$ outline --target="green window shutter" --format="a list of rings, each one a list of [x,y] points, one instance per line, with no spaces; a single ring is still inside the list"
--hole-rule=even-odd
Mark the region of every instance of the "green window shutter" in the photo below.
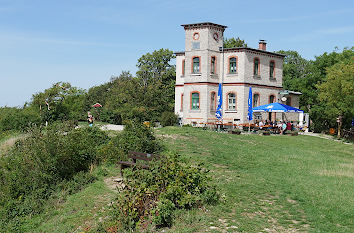
[[[193,73],[200,73],[200,61],[199,57],[194,57],[193,60]]]
[[[200,105],[199,107],[199,93],[192,93],[192,109],[199,109]]]
[[[237,72],[236,67],[237,69],[237,63],[236,58],[230,58],[229,63],[229,73],[235,73]]]

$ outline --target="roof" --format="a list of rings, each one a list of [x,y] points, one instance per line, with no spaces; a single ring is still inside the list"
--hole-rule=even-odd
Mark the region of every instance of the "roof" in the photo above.
[[[205,27],[218,27],[224,29],[228,27],[226,26],[217,24],[209,22],[202,22],[202,23],[186,24],[184,24],[180,25],[185,28],[183,29],[190,28]]]
[[[287,90],[283,90],[286,91],[290,94],[298,95],[302,95],[302,93],[300,92],[293,91]]]
[[[178,51],[173,53],[178,56],[185,55],[185,52],[183,51]]]
[[[246,47],[236,47],[234,48],[224,48],[224,52],[228,52],[239,51],[246,50],[253,51],[257,52],[264,53],[277,56],[284,57],[287,55],[277,53],[264,50],[257,49]]]
[[[224,48],[224,52],[228,52],[243,51],[253,51],[268,54],[270,55],[282,57],[282,58],[286,56],[285,55],[268,51],[245,47],[237,47],[233,48]],[[173,53],[178,56],[185,55],[185,51],[178,51]]]

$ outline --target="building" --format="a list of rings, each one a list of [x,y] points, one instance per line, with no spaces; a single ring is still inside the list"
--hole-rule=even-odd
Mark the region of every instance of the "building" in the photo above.
[[[203,23],[189,24],[182,25],[185,30],[185,52],[176,52],[175,113],[179,116],[182,124],[195,124],[218,121],[215,115],[217,102],[218,86],[219,82],[223,84],[223,123],[229,123],[238,124],[247,122],[249,86],[253,88],[253,105],[258,106],[274,102],[280,102],[295,107],[299,107],[299,95],[302,93],[287,91],[283,90],[282,82],[283,64],[284,55],[267,51],[265,41],[260,41],[258,50],[246,47],[228,48],[223,48],[223,34],[226,26],[207,22]],[[255,117],[265,119],[278,120],[282,117],[280,113],[263,113]],[[292,118],[298,119],[297,115]]]

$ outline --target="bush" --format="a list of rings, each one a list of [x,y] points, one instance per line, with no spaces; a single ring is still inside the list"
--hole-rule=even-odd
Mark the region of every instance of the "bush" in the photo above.
[[[35,111],[31,108],[23,108],[25,109],[13,108],[6,107],[4,108],[0,108],[0,131],[17,130],[21,131],[25,131],[27,128],[33,124],[38,125],[40,125],[41,121],[39,113]]]
[[[188,209],[200,206],[204,204],[213,204],[217,202],[219,197],[215,187],[209,184],[210,178],[207,171],[200,166],[193,166],[187,163],[183,163],[178,155],[173,154],[168,156],[163,156],[159,159],[154,161],[150,164],[150,169],[146,170],[133,168],[124,170],[124,182],[126,186],[118,197],[114,205],[113,216],[121,227],[127,230],[133,230],[137,228],[144,228],[152,222],[158,227],[171,226],[175,209]]]
[[[42,209],[44,204],[59,186],[69,193],[73,193],[86,183],[94,180],[84,173],[89,170],[91,164],[99,162],[97,151],[99,147],[108,141],[108,136],[102,131],[93,127],[75,129],[69,124],[55,124],[46,128],[34,127],[28,132],[28,136],[23,140],[17,142],[14,148],[6,155],[0,159],[0,219],[5,219],[1,224],[7,225],[6,221],[30,214],[39,213]]]
[[[174,112],[170,112],[164,111],[166,112],[163,112],[160,119],[161,125],[165,127],[166,126],[173,126],[177,124],[178,122],[178,117]]]
[[[160,143],[156,138],[150,128],[140,122],[128,121],[125,126],[123,131],[115,137],[111,139],[111,141],[100,149],[100,155],[102,160],[114,163],[120,160],[125,160],[127,155],[129,151],[136,151],[148,153],[156,153],[161,151],[162,147]]]
[[[122,124],[122,122],[121,115],[115,111],[114,111],[104,108],[103,107],[100,113],[100,120],[103,122],[105,122],[113,124],[118,124],[118,125]]]

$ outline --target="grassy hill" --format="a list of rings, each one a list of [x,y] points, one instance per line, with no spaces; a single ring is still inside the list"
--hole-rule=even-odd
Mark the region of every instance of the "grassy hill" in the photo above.
[[[202,130],[194,128],[186,128],[166,127],[156,131],[168,149],[179,153],[197,163],[203,163],[206,168],[210,169],[212,176],[222,195],[222,201],[219,205],[188,211],[180,211],[177,215],[173,227],[164,232],[306,232],[354,232],[354,204],[354,146],[316,137],[304,136],[283,136],[233,135]],[[119,169],[115,167],[109,167],[98,171],[99,179],[80,192],[69,197],[35,218],[29,219],[26,228],[32,232],[87,232],[96,230],[100,221],[105,221],[109,203],[116,194],[111,188],[110,177],[119,175]]]

